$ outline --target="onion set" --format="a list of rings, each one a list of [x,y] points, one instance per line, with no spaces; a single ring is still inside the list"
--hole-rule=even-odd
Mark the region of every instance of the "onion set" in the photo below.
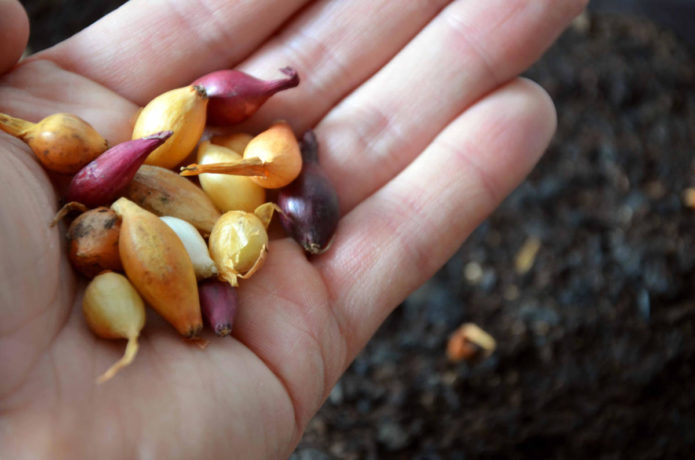
[[[287,234],[300,244],[305,251],[311,254],[319,254],[327,250],[331,243],[339,221],[340,213],[337,191],[319,165],[318,160],[318,144],[313,131],[309,131],[303,136],[301,147],[303,166],[300,175],[292,183],[280,190],[277,200],[278,205],[283,212],[279,214],[280,221]]]
[[[237,309],[238,303],[237,289],[226,282],[212,278],[204,281],[199,284],[199,293],[202,312],[206,322],[208,323],[216,335],[221,336],[226,336],[231,333],[233,324]]]
[[[280,188],[292,182],[300,173],[302,166],[302,159],[298,142],[289,124],[283,121],[277,121],[269,128],[251,139],[244,149],[243,159],[232,162],[209,164],[202,165],[192,164],[182,168],[181,175],[187,176],[205,173],[217,173],[249,176],[255,182],[262,187],[270,189]]]
[[[107,205],[115,199],[123,192],[135,175],[140,166],[151,152],[164,143],[172,135],[172,131],[164,131],[141,138],[123,142],[111,148],[82,168],[72,179],[64,198],[69,202],[72,201],[81,203],[89,207]]]
[[[267,228],[272,217],[273,212],[278,207],[273,203],[264,203],[252,213],[244,211],[229,211],[223,214],[214,226],[209,238],[210,255],[217,265],[220,278],[228,282],[234,287],[238,286],[238,278],[247,279],[261,268],[267,254],[268,240]]]
[[[163,131],[173,131],[173,135],[162,145],[153,151],[146,160],[146,164],[161,166],[167,168],[172,168],[177,165],[193,150],[200,139],[205,127],[208,98],[203,88],[199,86],[189,86],[168,91],[154,98],[140,111],[135,122],[132,135],[133,140]]]
[[[95,335],[108,339],[128,339],[124,356],[96,379],[98,383],[102,383],[110,379],[121,369],[131,363],[138,351],[138,337],[145,323],[145,308],[143,300],[127,278],[120,274],[113,272],[105,272],[96,276],[87,286],[82,301],[83,314],[88,325]]]
[[[229,125],[241,122],[253,115],[271,96],[280,91],[297,86],[299,82],[298,72],[290,67],[286,67],[279,70],[287,76],[287,78],[269,81],[264,81],[239,70],[221,70],[212,72],[197,79],[191,84],[203,87],[210,98],[207,110],[207,115],[210,125]]]
[[[126,275],[147,302],[182,335],[188,338],[194,338],[202,328],[202,323],[195,271],[186,249],[175,232],[168,227],[159,217],[141,208],[126,198],[120,198],[110,207],[123,219],[119,239],[119,252]]]
[[[242,210],[251,212],[265,202],[266,193],[264,188],[257,184],[248,177],[235,175],[206,173],[198,176],[201,187],[210,198],[217,208],[223,212],[234,210]],[[209,140],[201,143],[198,149],[197,160],[199,164],[204,165],[214,163],[239,161],[242,157],[238,153],[223,146],[212,144]]]
[[[92,278],[103,271],[108,270],[119,271],[123,269],[121,264],[118,244],[120,232],[120,219],[114,211],[105,207],[99,207],[87,211],[78,216],[70,225],[67,232],[69,250],[68,257],[73,267],[85,277]]]
[[[221,214],[204,191],[189,180],[172,171],[158,166],[142,165],[138,170],[123,195],[141,207],[159,216],[173,216],[189,222],[205,235],[209,235],[213,226]]]
[[[210,257],[207,245],[205,241],[195,227],[189,223],[179,218],[168,216],[163,216],[159,218],[170,228],[175,232],[183,244],[192,262],[197,279],[205,279],[217,274],[217,269],[213,261]]]
[[[200,335],[204,323],[219,337],[231,335],[239,305],[239,282],[259,272],[268,256],[269,242],[268,228],[275,212],[279,212],[283,229],[310,254],[319,254],[330,246],[340,217],[337,193],[318,163],[318,145],[311,131],[299,142],[289,123],[280,119],[257,134],[224,132],[218,127],[246,121],[274,94],[299,85],[299,75],[292,67],[280,69],[285,77],[274,80],[262,80],[237,70],[221,70],[204,75],[188,86],[172,89],[153,98],[132,117],[132,139],[109,148],[105,139],[86,121],[67,113],[54,114],[34,123],[0,113],[0,129],[26,142],[46,170],[73,177],[50,176],[62,192],[59,203],[65,203],[53,220],[52,226],[73,210],[82,212],[70,224],[66,233],[69,260],[74,269],[89,280],[81,303],[85,321],[96,337],[128,340],[123,356],[98,377],[98,383],[106,382],[131,363],[138,352],[138,339],[145,324],[145,305],[149,305],[182,336],[203,347],[208,343]],[[197,162],[175,170],[194,152]]]
[[[90,124],[75,115],[67,113],[58,113],[47,116],[38,122],[34,123],[2,113],[0,113],[0,129],[24,141],[32,150],[40,162],[47,170],[67,174],[74,174],[107,149],[108,143]]]
[[[496,342],[494,338],[474,323],[464,323],[451,334],[447,343],[447,356],[450,360],[455,362],[466,361],[478,361],[489,357],[494,351],[496,347]]]

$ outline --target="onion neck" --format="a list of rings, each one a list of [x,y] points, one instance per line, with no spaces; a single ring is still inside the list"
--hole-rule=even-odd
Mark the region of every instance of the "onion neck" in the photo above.
[[[304,133],[300,143],[300,148],[303,162],[306,164],[313,163],[318,163],[318,143],[315,134],[312,130],[309,130]]]
[[[0,113],[0,129],[15,137],[24,138],[29,131],[33,129],[36,124],[22,119],[13,117],[4,113]]]
[[[286,67],[279,70],[287,76],[287,78],[279,79],[266,82],[266,90],[269,95],[287,89],[295,87],[299,84],[299,77],[297,72],[294,68]]]

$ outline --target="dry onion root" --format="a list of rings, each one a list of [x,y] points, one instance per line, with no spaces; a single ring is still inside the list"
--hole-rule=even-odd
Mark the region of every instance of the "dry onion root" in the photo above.
[[[246,279],[250,277],[262,266],[267,254],[268,240],[267,228],[274,211],[279,209],[274,203],[264,203],[252,213],[244,211],[229,211],[221,216],[215,225],[209,238],[210,255],[217,265],[220,278],[228,282],[234,287],[238,286],[238,278]]]
[[[48,116],[37,123],[31,122],[0,113],[0,129],[23,140],[33,151],[42,165],[48,170],[60,173],[69,174],[75,173],[107,149],[108,143],[89,123],[74,115],[66,113],[59,113]]]
[[[183,244],[175,233],[158,217],[152,213],[141,208],[126,198],[120,198],[111,207],[122,219],[119,241],[119,251],[124,269],[128,278],[148,303],[182,335],[188,338],[194,338],[203,327],[194,267]]]
[[[108,339],[120,339],[124,338],[128,340],[125,352],[122,358],[114,364],[97,379],[97,383],[102,383],[113,377],[118,371],[132,362],[138,350],[138,337],[145,323],[145,308],[143,300],[127,278],[117,273],[111,272],[105,272],[96,276],[87,286],[82,302],[83,311],[86,321],[90,328],[97,336]]]

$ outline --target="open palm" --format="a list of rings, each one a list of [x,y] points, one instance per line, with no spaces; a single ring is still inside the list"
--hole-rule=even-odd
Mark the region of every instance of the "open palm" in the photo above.
[[[342,218],[333,246],[325,255],[308,260],[291,239],[272,240],[264,268],[240,287],[240,306],[232,338],[212,340],[205,351],[187,343],[162,319],[150,311],[136,361],[107,384],[95,385],[95,378],[120,356],[125,342],[97,340],[85,326],[79,306],[84,283],[66,262],[63,230],[47,226],[57,207],[56,177],[49,178],[22,142],[0,132],[0,249],[2,285],[0,292],[0,458],[287,458],[337,379],[391,310],[443,265],[473,229],[523,179],[547,145],[556,124],[553,106],[541,88],[515,77],[531,64],[581,9],[586,0],[475,0],[410,2],[270,0],[133,1],[72,38],[13,67],[26,35],[26,23],[18,3],[0,0],[0,24],[16,38],[0,41],[0,111],[34,121],[54,112],[72,112],[90,122],[112,144],[129,139],[132,116],[151,98],[219,68],[238,68],[262,78],[276,77],[276,68],[293,65],[303,80],[297,88],[275,96],[245,128],[255,130],[280,117],[289,121],[297,134],[314,127],[319,141],[321,163],[339,190]]]

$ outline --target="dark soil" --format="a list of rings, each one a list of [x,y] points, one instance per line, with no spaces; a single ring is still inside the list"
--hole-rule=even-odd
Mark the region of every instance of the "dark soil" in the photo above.
[[[524,458],[687,458],[695,453],[695,392],[691,389],[695,372],[695,212],[683,205],[682,192],[694,184],[695,98],[693,55],[669,33],[634,18],[591,15],[576,23],[526,75],[546,87],[557,105],[559,130],[546,155],[528,179],[471,237],[440,272],[393,313],[343,377],[309,427],[295,455],[297,459],[456,459],[489,457]],[[498,348],[492,357],[478,365],[448,363],[445,354],[447,336],[462,322],[474,322],[497,338]],[[522,274],[515,272],[515,257],[528,239],[541,241],[532,269]]]
[[[495,212],[432,280],[410,297],[389,318],[333,390],[325,405],[312,421],[292,459],[456,459],[490,457],[515,458],[687,458],[695,452],[695,291],[695,212],[684,204],[683,191],[695,185],[695,65],[692,52],[670,32],[638,18],[594,13],[576,22],[526,75],[545,87],[556,103],[559,120],[558,133],[544,158],[526,181]],[[79,3],[77,10],[65,10],[66,1],[25,1],[32,18],[31,50],[42,49],[92,21],[119,3]],[[448,335],[463,322],[474,322],[497,338],[497,349],[491,357],[477,364],[448,362],[445,352]],[[528,240],[541,243],[530,269],[524,272],[515,269],[515,258]]]

